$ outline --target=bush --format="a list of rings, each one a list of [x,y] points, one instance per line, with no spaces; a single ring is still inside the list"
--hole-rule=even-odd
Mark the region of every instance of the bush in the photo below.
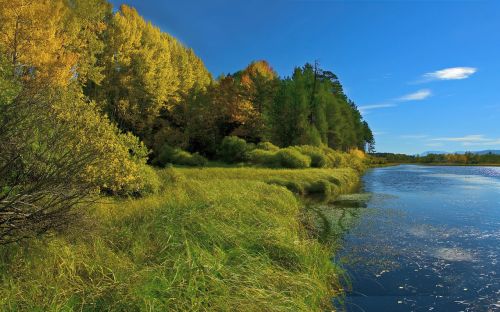
[[[268,151],[275,152],[279,151],[280,148],[279,147],[275,145],[270,142],[261,142],[259,143],[258,143],[256,148],[262,150]]]
[[[218,153],[218,157],[222,160],[229,163],[233,163],[240,162],[248,160],[248,153],[250,150],[250,148],[244,139],[239,138],[235,136],[229,136],[224,138],[219,148]]]
[[[286,148],[280,150],[277,154],[281,166],[287,168],[306,168],[310,167],[311,163],[311,158],[308,156],[302,154],[298,151],[292,148]]]
[[[140,167],[139,174],[140,179],[141,183],[140,183],[135,191],[136,194],[138,195],[155,194],[159,192],[162,184],[161,180],[156,172],[151,166],[145,164]]]
[[[261,165],[274,167],[279,165],[279,160],[276,152],[274,152],[266,150],[259,149],[255,149],[255,150],[249,152],[248,155],[249,161],[254,164],[258,164]]]
[[[327,155],[325,150],[319,147],[312,146],[308,145],[301,145],[303,146],[299,146],[293,147],[303,154],[309,156],[311,159],[311,167],[318,168],[326,168],[333,167],[332,163]]]
[[[173,164],[191,166],[203,166],[207,164],[207,159],[197,153],[192,154],[186,151],[184,151],[178,148],[174,148],[170,146],[165,144],[162,148],[157,158],[155,159],[154,164],[159,166],[164,167],[168,164]]]
[[[142,142],[130,133],[124,134],[105,116],[100,114],[97,105],[93,102],[87,102],[79,90],[72,88],[65,89],[41,85],[32,89],[28,84],[14,93],[1,91],[0,100],[8,102],[0,104],[0,215],[0,244],[12,242],[25,238],[40,235],[50,230],[66,227],[78,218],[73,208],[87,204],[100,192],[123,195],[136,194],[146,190],[153,191],[156,187],[143,179],[143,169],[146,163],[148,151]],[[5,87],[4,74],[0,64],[0,89]]]

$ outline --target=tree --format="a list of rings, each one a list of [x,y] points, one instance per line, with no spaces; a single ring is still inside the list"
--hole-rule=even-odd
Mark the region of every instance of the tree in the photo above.
[[[0,0],[0,44],[3,54],[7,55],[17,75],[27,79],[59,86],[67,86],[73,79],[85,83],[90,80],[98,83],[102,78],[101,69],[97,64],[97,55],[102,52],[104,45],[101,37],[106,27],[105,20],[112,7],[103,0],[41,0],[37,1],[17,0]]]
[[[185,116],[177,116],[178,107],[189,94],[193,88],[204,88],[211,80],[210,75],[199,58],[190,50],[181,45],[178,41],[143,19],[134,8],[122,5],[119,11],[114,14],[108,31],[108,42],[103,56],[105,78],[97,91],[96,99],[103,104],[104,109],[122,130],[132,132],[144,140],[149,147],[158,149],[164,144],[156,133],[165,132],[163,128],[177,127],[169,122],[175,119],[182,122],[178,126],[184,127],[182,120]]]

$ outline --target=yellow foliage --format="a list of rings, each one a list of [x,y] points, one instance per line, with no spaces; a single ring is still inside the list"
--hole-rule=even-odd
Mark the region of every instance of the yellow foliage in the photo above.
[[[84,101],[79,92],[66,92],[53,94],[52,110],[39,112],[50,114],[53,124],[46,127],[59,129],[64,132],[65,141],[62,148],[78,155],[87,155],[91,156],[78,174],[82,180],[92,184],[99,188],[118,193],[136,193],[148,187],[147,183],[156,183],[146,167],[146,163],[148,152],[143,143],[136,137],[130,133],[121,133],[116,125],[112,124],[107,117],[98,113],[95,103]],[[144,176],[148,176],[150,181],[144,180]]]
[[[362,151],[358,149],[354,148],[349,150],[349,154],[350,154],[360,159],[364,159],[366,158],[366,154]]]
[[[83,81],[89,77],[97,82],[102,79],[102,75],[94,67],[96,61],[95,54],[101,52],[104,46],[97,37],[107,28],[103,22],[106,11],[110,9],[109,4],[101,0],[75,0],[72,8],[66,0],[39,0],[35,1],[19,0],[0,0],[0,45],[12,64],[22,73],[25,79],[33,79],[60,86],[67,86],[72,79]],[[92,4],[92,8],[83,12],[80,10]]]

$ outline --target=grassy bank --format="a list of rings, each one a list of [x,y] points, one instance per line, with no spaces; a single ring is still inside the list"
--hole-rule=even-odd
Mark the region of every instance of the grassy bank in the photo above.
[[[166,169],[161,174],[165,185],[162,194],[134,200],[111,200],[97,204],[87,209],[86,216],[77,229],[16,245],[0,247],[0,309],[7,311],[293,311],[319,311],[329,308],[331,297],[339,295],[341,270],[331,262],[331,249],[309,236],[302,221],[301,203],[295,195],[280,185],[305,193],[326,192],[337,194],[346,190],[357,182],[357,173],[348,169],[315,169],[295,170],[228,168],[184,169]]]

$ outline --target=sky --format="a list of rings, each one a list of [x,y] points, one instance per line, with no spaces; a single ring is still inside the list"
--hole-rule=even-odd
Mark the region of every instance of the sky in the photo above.
[[[253,60],[266,59],[281,76],[290,76],[294,67],[318,60],[323,69],[330,70],[337,74],[348,96],[356,103],[375,134],[377,151],[415,154],[427,151],[470,151],[500,148],[500,0],[387,0],[383,1],[355,0],[111,0],[116,9],[122,3],[135,7],[142,16],[193,49],[215,77],[223,73],[231,73],[246,67]]]

